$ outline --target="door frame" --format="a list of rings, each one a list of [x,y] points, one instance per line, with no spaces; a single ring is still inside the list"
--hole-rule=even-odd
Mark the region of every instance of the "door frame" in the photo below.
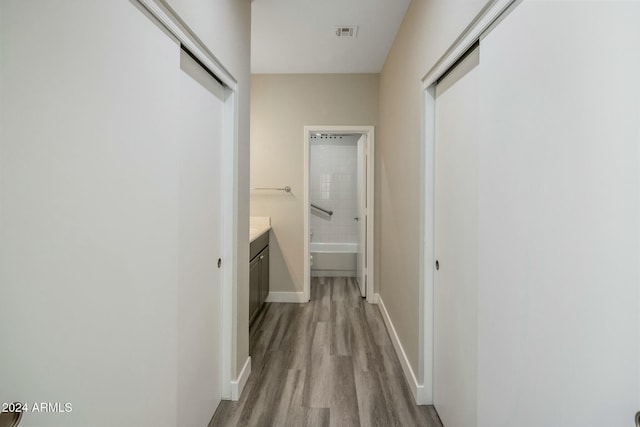
[[[421,217],[420,269],[419,274],[420,289],[419,304],[419,358],[418,381],[422,383],[418,388],[415,398],[418,404],[433,404],[434,320],[435,252],[435,183],[436,156],[435,116],[436,106],[435,87],[439,79],[447,73],[475,42],[483,38],[503,17],[520,4],[522,0],[493,0],[488,3],[473,20],[422,79],[423,101],[423,152],[422,157],[423,185],[423,203]]]
[[[377,303],[377,299],[374,293],[375,273],[375,252],[374,229],[375,193],[374,189],[375,183],[375,131],[374,126],[304,126],[304,152],[303,163],[304,167],[303,184],[303,199],[304,219],[303,242],[304,247],[303,254],[304,265],[303,276],[303,295],[304,301],[310,301],[310,284],[311,280],[310,269],[310,220],[309,201],[310,157],[310,133],[358,133],[365,134],[367,139],[366,147],[367,159],[367,194],[368,206],[366,212],[368,218],[366,234],[367,244],[367,269],[366,302],[373,304]]]
[[[237,338],[233,334],[234,325],[236,325],[237,308],[233,301],[237,301],[238,243],[237,239],[238,229],[238,100],[238,82],[215,56],[198,38],[176,13],[161,0],[136,0],[164,30],[177,40],[178,44],[186,47],[202,64],[206,68],[216,76],[225,89],[224,109],[222,121],[223,133],[221,152],[221,182],[226,184],[221,186],[221,257],[223,261],[220,268],[220,336],[221,340],[220,359],[221,396],[223,400],[238,400],[244,384],[235,378],[235,374],[232,370]],[[249,373],[242,371],[245,384]],[[248,364],[250,371],[250,358]]]

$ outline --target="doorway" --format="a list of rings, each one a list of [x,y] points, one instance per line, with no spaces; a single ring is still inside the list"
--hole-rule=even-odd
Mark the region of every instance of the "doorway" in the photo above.
[[[304,151],[304,297],[307,302],[310,298],[311,276],[350,276],[355,278],[362,296],[370,303],[375,302],[373,285],[374,281],[373,256],[374,252],[373,225],[374,197],[373,193],[374,171],[374,128],[370,126],[304,126]]]

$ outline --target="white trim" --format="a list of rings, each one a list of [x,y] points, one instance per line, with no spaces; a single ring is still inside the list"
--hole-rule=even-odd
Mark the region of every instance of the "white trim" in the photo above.
[[[419,363],[418,372],[423,385],[418,395],[422,404],[432,404],[433,400],[434,304],[434,270],[433,265],[435,257],[435,175],[436,171],[435,154],[436,147],[435,138],[435,85],[438,79],[478,40],[482,38],[506,13],[518,5],[521,0],[494,0],[485,7],[423,78],[424,101],[423,106],[423,141],[422,168],[424,176],[422,191],[424,195],[421,218],[421,236],[420,257],[422,261],[420,268],[420,302]]]
[[[238,401],[245,387],[251,372],[251,357],[249,356],[246,360],[242,370],[238,376],[237,380],[231,382],[231,401]]]
[[[419,273],[420,286],[419,331],[419,362],[418,373],[424,386],[425,404],[433,404],[433,375],[434,305],[434,271],[433,264],[435,256],[435,137],[435,87],[425,89],[424,108],[425,113],[424,120],[424,139],[422,167],[424,178],[422,191],[424,195],[424,203],[422,207],[420,230],[421,234],[420,255],[422,260]]]
[[[306,126],[304,128],[303,166],[303,293],[305,302],[310,301],[311,262],[310,243],[310,230],[309,207],[310,203],[309,198],[309,188],[310,173],[309,169],[310,149],[310,145],[309,136],[310,132]]]
[[[222,161],[221,180],[225,184],[221,186],[222,210],[221,227],[222,231],[221,256],[223,261],[220,273],[221,285],[220,303],[221,329],[220,333],[221,393],[223,399],[229,399],[232,395],[232,378],[235,374],[232,370],[232,363],[235,346],[233,338],[236,310],[233,302],[236,289],[238,264],[237,260],[238,202],[238,124],[239,112],[237,98],[238,83],[235,79],[198,38],[195,34],[163,0],[137,0],[140,5],[199,60],[225,84],[225,92],[223,120],[223,138],[221,150]]]
[[[317,270],[311,269],[311,277],[349,277],[353,278],[357,277],[357,270]]]
[[[414,373],[400,340],[382,299],[377,293],[376,297],[381,314],[390,337],[395,351],[402,367],[403,372],[415,401],[419,405],[427,404],[424,385],[419,384]]]
[[[482,11],[478,15],[461,35],[459,39],[450,47],[425,76],[422,81],[425,89],[433,85],[437,80],[446,71],[478,40],[479,40],[485,31],[491,27],[494,23],[516,0],[493,0],[495,1]]]
[[[374,293],[372,296],[370,301],[367,301],[371,304],[379,304],[380,299],[380,295],[378,293]]]
[[[161,0],[137,0],[152,16],[172,34],[211,71],[228,87],[236,93],[238,83],[222,64],[206,47],[198,38],[195,34],[166,3]]]
[[[366,299],[368,303],[373,304],[377,303],[374,286],[375,282],[375,237],[374,237],[375,223],[375,145],[374,141],[375,137],[375,131],[374,127],[370,127],[370,131],[366,134],[367,164],[367,219],[367,242],[371,242],[367,244],[367,280]]]
[[[223,137],[221,179],[223,183],[229,183],[221,186],[222,198],[222,233],[223,248],[221,256],[223,261],[221,271],[221,366],[222,396],[228,398],[233,392],[226,386],[234,375],[232,361],[234,356],[236,345],[233,337],[237,335],[236,307],[233,302],[237,299],[238,244],[237,240],[238,230],[238,123],[239,112],[236,93],[229,88],[227,92],[228,96],[225,103],[224,132]]]
[[[367,225],[367,276],[366,299],[368,303],[375,304],[376,299],[374,295],[375,273],[375,240],[374,229],[375,219],[374,215],[375,209],[375,128],[371,126],[304,126],[303,183],[304,222],[303,243],[304,247],[303,252],[304,269],[303,274],[303,291],[305,302],[310,300],[310,257],[309,236],[310,230],[309,207],[309,178],[310,142],[309,137],[311,133],[361,133],[366,135],[367,163],[367,195],[368,201],[367,214],[368,218]]]
[[[265,302],[274,303],[304,303],[309,301],[309,298],[305,296],[304,292],[269,292]]]

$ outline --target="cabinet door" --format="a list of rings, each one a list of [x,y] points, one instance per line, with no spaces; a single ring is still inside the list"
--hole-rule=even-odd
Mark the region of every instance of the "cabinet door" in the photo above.
[[[261,266],[261,271],[260,294],[260,304],[264,303],[269,293],[269,247],[267,246],[263,251],[259,257]]]
[[[249,319],[251,320],[254,316],[258,309],[260,305],[260,284],[262,275],[261,266],[260,255],[250,262],[250,276],[249,303]]]

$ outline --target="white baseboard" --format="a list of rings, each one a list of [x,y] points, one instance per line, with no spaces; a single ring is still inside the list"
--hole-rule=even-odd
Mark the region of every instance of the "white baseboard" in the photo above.
[[[236,381],[231,381],[231,400],[236,402],[239,398],[246,384],[248,379],[251,372],[251,357],[247,357],[244,365]]]
[[[403,372],[413,396],[418,405],[423,405],[428,403],[424,385],[419,384],[409,362],[409,361],[388,313],[381,297],[379,294],[375,294],[375,298],[379,307],[385,324],[392,341],[393,346],[402,366]]]
[[[304,297],[304,292],[269,292],[265,302],[284,303],[303,303],[308,302]]]
[[[417,385],[416,396],[416,404],[419,405],[433,405],[433,401],[428,392],[426,387],[423,385]]]
[[[377,293],[373,293],[372,295],[367,297],[367,302],[370,304],[378,304],[379,302],[379,294]]]
[[[311,269],[311,277],[356,277],[356,270],[317,270]]]

